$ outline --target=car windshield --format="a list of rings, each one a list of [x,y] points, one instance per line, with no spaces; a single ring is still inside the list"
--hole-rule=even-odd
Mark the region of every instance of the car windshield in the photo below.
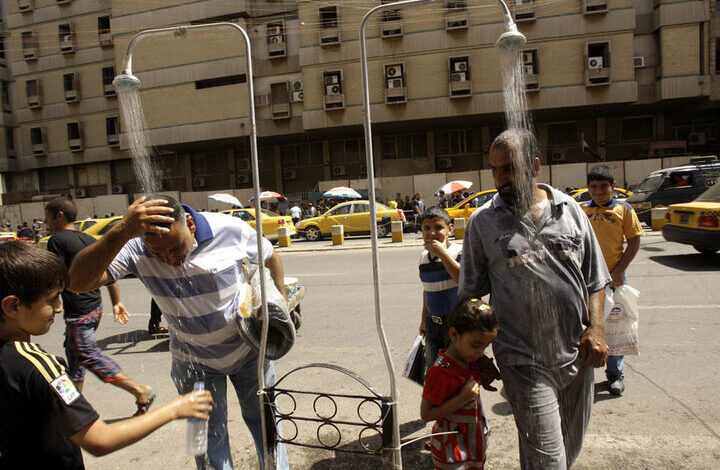
[[[265,209],[261,209],[261,212],[263,216],[275,217],[279,217],[278,216],[277,214]]]
[[[640,184],[634,192],[641,193],[651,192],[658,188],[663,180],[663,174],[657,174],[655,175],[651,175],[645,178]]]
[[[699,196],[695,201],[702,202],[720,202],[720,184],[716,183],[715,185],[711,187]]]

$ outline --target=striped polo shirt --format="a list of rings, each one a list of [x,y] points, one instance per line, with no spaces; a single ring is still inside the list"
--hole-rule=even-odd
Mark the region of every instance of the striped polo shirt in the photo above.
[[[133,273],[146,287],[164,315],[170,329],[170,351],[174,360],[207,370],[230,374],[242,366],[247,358],[253,355],[253,349],[240,337],[234,316],[240,301],[244,298],[249,287],[247,276],[242,267],[244,260],[257,264],[257,239],[255,230],[240,219],[217,213],[199,213],[188,206],[183,207],[192,216],[196,226],[195,238],[196,246],[181,266],[176,267],[162,262],[147,250],[141,238],[132,239],[122,249],[107,269],[114,279],[120,279]],[[264,240],[263,252],[266,263],[272,255],[273,249],[269,241]]]
[[[446,316],[458,300],[458,284],[452,278],[441,261],[437,257],[432,257],[426,249],[420,256],[419,265],[419,273],[424,292],[426,306],[429,314],[435,316]],[[460,262],[462,251],[462,245],[458,244],[449,244],[447,248],[450,256]]]

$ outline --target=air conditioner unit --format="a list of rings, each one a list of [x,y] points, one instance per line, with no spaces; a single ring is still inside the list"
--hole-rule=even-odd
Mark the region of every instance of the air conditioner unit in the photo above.
[[[119,145],[119,135],[117,134],[108,134],[107,137],[107,142],[109,146],[113,146],[114,147]]]
[[[567,160],[567,155],[565,151],[555,150],[554,149],[551,153],[551,161],[556,162],[562,162]]]
[[[269,36],[269,43],[272,44],[278,44],[283,43],[283,37],[281,36]]]
[[[280,25],[274,25],[272,26],[268,26],[267,29],[267,35],[269,36],[273,36],[280,37],[281,40],[282,38],[282,26]]]
[[[534,68],[532,64],[527,64],[523,65],[523,73],[526,75],[533,75],[534,73]]]
[[[302,91],[293,91],[292,94],[292,101],[295,102],[300,102],[304,101],[304,92]]]
[[[589,57],[588,60],[588,68],[591,69],[599,69],[603,68],[603,57],[601,56],[597,56],[595,57]]]
[[[193,187],[197,187],[200,188],[205,187],[206,183],[205,178],[199,177],[195,177],[193,180]]]
[[[321,30],[319,33],[320,45],[323,46],[335,45],[340,43],[340,34],[338,28],[331,28],[326,30]]]
[[[74,51],[74,43],[72,35],[67,35],[62,37],[61,42],[61,53],[70,53]]]
[[[69,148],[72,152],[76,152],[84,150],[83,149],[82,139],[73,139],[68,141],[68,145],[69,143]]]
[[[466,73],[462,72],[451,73],[451,81],[456,82],[466,81]]]
[[[78,99],[78,94],[77,90],[73,89],[71,90],[66,90],[65,93],[65,101],[68,102],[76,102]]]
[[[24,12],[31,11],[33,8],[33,1],[31,0],[18,0],[17,2],[19,11]]]
[[[392,65],[394,66],[387,66],[386,69],[386,73],[387,77],[397,77],[401,76],[402,72],[402,70],[401,66],[397,65]]]
[[[458,61],[453,64],[453,71],[456,72],[463,72],[467,71],[468,65],[466,61]]]
[[[112,46],[113,42],[112,33],[108,32],[103,32],[105,33],[99,33],[99,41],[101,46],[104,47]]]
[[[123,185],[121,184],[113,184],[111,187],[111,193],[114,194],[122,194],[124,190]]]
[[[115,96],[116,94],[116,90],[113,84],[112,83],[108,83],[103,86],[104,95],[107,97],[108,96]]]
[[[399,88],[403,88],[403,79],[401,78],[394,78],[396,79],[392,79],[388,80],[388,88],[390,89]]]
[[[56,0],[56,4],[61,5],[67,4],[71,3],[72,0]]]
[[[522,58],[523,64],[529,64],[533,63],[533,53],[530,51],[526,51],[522,52]]]
[[[324,80],[325,85],[339,84],[339,76],[335,74],[331,74],[333,75],[325,75]]]
[[[634,59],[634,67],[637,68],[641,68],[645,66],[645,60],[644,56],[635,56]]]
[[[283,170],[283,179],[286,180],[293,180],[297,178],[296,170],[294,169],[287,169]]]
[[[85,198],[87,195],[86,189],[80,188],[75,190],[74,192],[75,198]]]
[[[342,176],[346,175],[347,170],[345,165],[333,165],[332,168],[332,176]]]
[[[301,80],[295,80],[291,82],[291,89],[294,91],[303,91],[303,81]]]
[[[260,107],[267,106],[269,103],[269,96],[266,94],[256,94],[254,97],[255,107]]]
[[[237,174],[236,180],[238,184],[246,184],[250,183],[251,177],[250,179],[250,174],[245,172],[242,172]]]
[[[688,135],[688,144],[692,146],[702,146],[706,145],[706,134],[703,132],[693,132]]]
[[[468,22],[467,18],[463,18],[465,19],[447,19],[446,22],[446,29],[449,30],[460,29],[464,29],[468,27]]]
[[[250,170],[250,160],[248,159],[241,159],[237,161],[237,169],[240,170],[246,171]]]
[[[340,93],[340,86],[338,85],[329,85],[327,86],[326,87],[326,95],[330,96],[335,95],[339,95]]]
[[[27,97],[28,107],[31,108],[37,108],[41,106],[40,97],[39,95],[31,95]]]
[[[364,164],[360,166],[360,174],[364,176],[366,176],[368,172],[367,169],[367,165]]]
[[[444,169],[448,169],[452,168],[452,159],[450,158],[438,158],[436,161],[436,165],[438,170]]]

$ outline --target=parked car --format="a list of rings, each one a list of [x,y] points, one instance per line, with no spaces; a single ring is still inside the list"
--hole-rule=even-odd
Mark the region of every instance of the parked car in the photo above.
[[[692,202],[681,204],[670,205],[666,214],[666,223],[661,229],[664,238],[669,241],[691,245],[698,251],[704,254],[712,254],[720,250],[720,184],[715,184]]]
[[[578,203],[587,201],[591,199],[588,188],[582,188],[574,191],[570,194],[572,198],[576,200]],[[613,191],[612,197],[616,199],[623,200],[627,199],[632,193],[631,191],[621,188],[616,187]]]
[[[280,216],[265,209],[261,209],[262,213],[263,228],[263,236],[272,242],[278,241],[278,228],[283,226],[288,228],[291,236],[296,235],[296,229],[290,216]],[[234,209],[222,211],[222,213],[237,217],[246,222],[255,229],[256,223],[255,209],[249,208],[243,208],[241,209]]]
[[[3,242],[12,241],[17,239],[17,236],[15,232],[7,232],[3,231],[1,232],[0,233],[0,243]]]
[[[470,196],[454,206],[446,209],[452,221],[456,218],[463,218],[468,219],[473,212],[484,204],[494,196],[497,191],[496,189],[491,189],[478,192]]]
[[[652,172],[645,178],[626,201],[634,208],[641,222],[651,225],[651,214],[650,209],[657,206],[668,206],[672,204],[678,204],[692,201],[714,184],[720,180],[720,165],[715,156],[691,159],[691,164],[678,167],[664,169]]]
[[[370,203],[366,200],[357,200],[336,205],[320,216],[301,220],[297,226],[298,233],[311,241],[318,241],[324,236],[332,236],[332,225],[344,225],[344,234],[365,234],[370,233]],[[381,203],[376,203],[377,236],[382,238],[390,233],[390,225],[392,221],[402,221],[404,226],[406,220],[403,211],[399,209],[391,209]]]
[[[95,225],[100,221],[105,219],[86,219],[73,222],[73,226],[75,230],[83,231]],[[38,241],[38,247],[46,249],[48,241],[52,235],[47,236],[42,238]]]

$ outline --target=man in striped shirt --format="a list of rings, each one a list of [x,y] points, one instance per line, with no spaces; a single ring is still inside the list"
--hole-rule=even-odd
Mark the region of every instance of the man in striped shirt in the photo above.
[[[77,255],[70,269],[70,289],[77,291],[91,290],[132,273],[145,285],[164,314],[170,330],[171,375],[179,393],[191,391],[195,381],[203,381],[213,397],[214,407],[210,415],[207,457],[213,469],[233,469],[227,430],[227,406],[226,395],[227,377],[231,381],[239,398],[243,417],[254,439],[261,467],[264,468],[263,441],[256,372],[258,355],[239,335],[235,315],[249,288],[244,262],[258,263],[260,246],[263,260],[280,292],[284,292],[284,274],[280,258],[266,239],[259,247],[255,230],[239,219],[216,213],[199,213],[167,196],[161,196],[152,200],[140,198],[128,208],[123,219],[100,240]],[[279,445],[277,450],[278,468],[289,468],[284,447]],[[266,384],[274,384],[275,378],[272,362],[265,361]],[[205,470],[208,461],[203,456],[196,458],[197,467]]]

